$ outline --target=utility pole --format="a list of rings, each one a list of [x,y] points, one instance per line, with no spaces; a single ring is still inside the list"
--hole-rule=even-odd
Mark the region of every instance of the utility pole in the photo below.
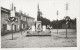
[[[22,34],[22,25],[23,27],[22,23],[22,19],[21,22],[21,36]],[[21,20],[22,18],[22,12],[21,14]]]
[[[58,33],[58,10],[57,12],[57,35]]]
[[[13,22],[12,24],[12,41],[13,39]]]
[[[20,19],[21,23],[20,21],[20,26],[21,36],[22,34],[22,20],[23,16],[22,15],[22,11],[20,9],[19,13],[20,11]]]
[[[13,39],[13,27],[16,20],[15,13],[15,8],[12,2],[11,9],[11,14],[10,12],[11,16],[7,19],[11,22],[12,28],[12,41]]]
[[[67,15],[68,10],[68,7],[69,3],[68,2],[64,5],[66,5],[66,17],[68,14]]]
[[[64,5],[66,5],[66,18],[68,16],[67,11],[68,13],[68,7],[69,3],[68,2]],[[66,37],[67,39],[67,34],[68,22],[67,22],[66,23]],[[67,18],[66,20],[67,21]]]

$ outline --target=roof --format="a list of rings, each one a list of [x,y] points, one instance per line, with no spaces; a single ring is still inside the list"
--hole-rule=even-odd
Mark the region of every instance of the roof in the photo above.
[[[22,14],[23,17],[25,17],[33,19],[35,18],[29,16],[25,14]]]
[[[21,16],[21,13],[17,12],[15,12],[15,15],[19,17]]]
[[[1,7],[1,11],[3,11],[9,13],[10,13],[10,10],[5,8]]]
[[[34,19],[33,17],[28,16],[29,18]]]
[[[34,19],[34,18],[22,13],[22,14],[19,12],[15,12],[15,15],[20,17],[22,15],[24,17],[25,17],[29,18]],[[10,13],[11,10],[1,7],[1,11],[3,11],[9,13]]]

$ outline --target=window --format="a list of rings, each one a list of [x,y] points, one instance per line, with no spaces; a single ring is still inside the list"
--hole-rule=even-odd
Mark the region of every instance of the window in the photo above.
[[[23,20],[23,16],[21,16],[21,20]]]
[[[7,24],[3,24],[3,29],[4,31],[7,30]]]
[[[7,24],[7,30],[11,30],[11,26]]]

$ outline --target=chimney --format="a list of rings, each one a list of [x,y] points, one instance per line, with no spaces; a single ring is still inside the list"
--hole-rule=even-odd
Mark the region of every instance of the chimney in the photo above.
[[[19,12],[22,16],[22,11],[20,10],[19,11]]]
[[[29,16],[29,13],[26,14]]]
[[[11,13],[10,11],[11,17],[15,17],[15,9],[13,3],[11,5]]]
[[[23,14],[26,15],[26,12]]]
[[[16,11],[16,7],[14,7],[14,11]]]

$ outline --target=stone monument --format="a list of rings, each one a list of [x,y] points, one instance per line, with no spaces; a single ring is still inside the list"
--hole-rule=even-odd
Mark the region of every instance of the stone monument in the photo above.
[[[35,26],[33,24],[32,29],[32,31],[35,31]]]
[[[44,24],[43,26],[43,31],[47,30],[46,29],[46,26]]]
[[[37,21],[35,22],[36,24],[36,31],[41,31],[42,29],[41,25],[41,21]]]

